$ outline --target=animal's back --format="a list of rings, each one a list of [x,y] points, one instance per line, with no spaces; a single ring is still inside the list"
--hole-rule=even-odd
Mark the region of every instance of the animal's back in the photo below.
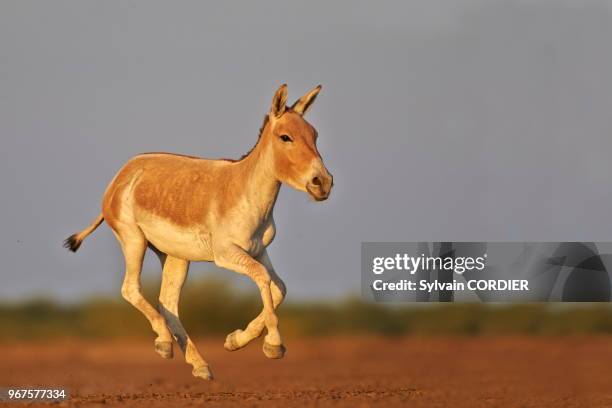
[[[103,203],[103,215],[112,227],[113,219],[125,222],[144,222],[150,216],[158,217],[179,227],[192,226],[204,222],[207,215],[215,211],[215,197],[225,177],[225,170],[232,163],[221,160],[210,160],[189,156],[165,153],[145,153],[134,157],[127,162],[117,174],[107,189]]]

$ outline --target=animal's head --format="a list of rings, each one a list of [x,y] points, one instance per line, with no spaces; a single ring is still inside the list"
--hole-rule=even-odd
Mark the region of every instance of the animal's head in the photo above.
[[[286,107],[287,95],[287,86],[283,85],[275,92],[268,117],[267,130],[265,134],[267,144],[271,147],[273,154],[273,165],[276,178],[298,190],[306,192],[315,200],[320,201],[328,199],[333,183],[333,178],[326,168],[316,146],[318,133],[315,128],[303,118],[305,114],[316,98],[321,89],[319,85],[296,101],[291,107]]]

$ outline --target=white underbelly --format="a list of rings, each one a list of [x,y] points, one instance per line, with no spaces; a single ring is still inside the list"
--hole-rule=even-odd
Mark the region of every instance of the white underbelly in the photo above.
[[[213,253],[210,240],[210,235],[198,229],[181,227],[162,219],[155,217],[147,218],[146,222],[139,222],[139,225],[147,240],[159,250],[169,255],[183,259],[194,261],[213,261]]]

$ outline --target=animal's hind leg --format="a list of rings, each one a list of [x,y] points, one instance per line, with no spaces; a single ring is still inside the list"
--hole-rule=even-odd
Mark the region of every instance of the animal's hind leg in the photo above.
[[[178,308],[180,293],[186,278],[189,265],[188,261],[173,257],[168,255],[165,260],[163,271],[162,282],[159,299],[160,301],[160,310],[166,321],[167,325],[174,336],[185,356],[186,361],[193,366],[193,375],[208,380],[212,379],[213,377],[207,362],[202,357],[191,340],[179,319]]]
[[[265,327],[265,318],[263,310],[256,318],[252,320],[244,330],[237,330],[229,334],[226,338],[224,348],[229,351],[234,351],[244,347],[253,340],[261,336]],[[267,269],[271,279],[270,286],[274,309],[277,309],[286,295],[286,288],[284,283],[275,272],[266,250],[258,257],[258,261],[262,263]],[[280,357],[276,355],[272,357]]]
[[[138,227],[134,226],[125,226],[124,224],[120,230],[113,229],[121,245],[125,258],[126,270],[124,279],[121,290],[122,295],[126,300],[143,313],[150,323],[153,330],[157,335],[155,342],[156,350],[163,358],[171,358],[172,354],[171,347],[169,353],[167,348],[163,347],[164,344],[171,344],[172,337],[161,314],[142,296],[140,277],[145,251],[147,247],[147,242],[144,236]]]

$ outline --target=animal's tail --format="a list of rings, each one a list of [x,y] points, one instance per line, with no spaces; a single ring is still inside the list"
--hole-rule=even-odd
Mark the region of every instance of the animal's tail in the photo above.
[[[80,232],[72,235],[64,240],[63,246],[73,252],[76,252],[80,246],[83,240],[97,228],[104,220],[104,216],[100,213],[96,219],[86,228]]]

